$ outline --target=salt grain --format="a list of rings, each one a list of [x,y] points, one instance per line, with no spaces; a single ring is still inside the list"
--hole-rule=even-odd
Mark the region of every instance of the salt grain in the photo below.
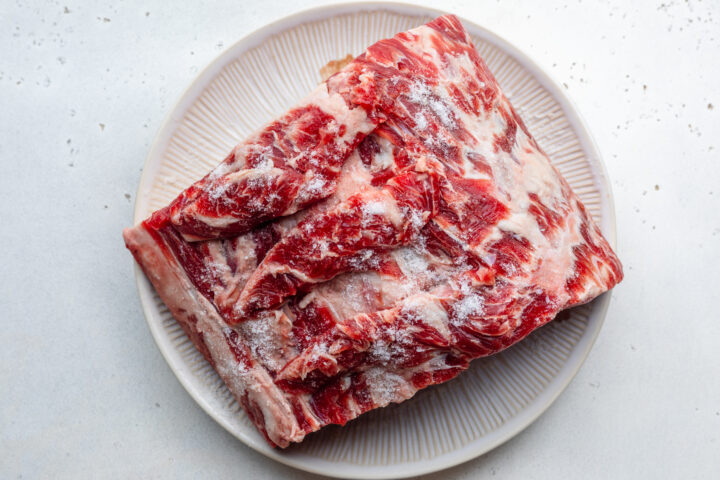
[[[451,109],[447,104],[440,100],[424,82],[419,81],[412,84],[408,98],[412,101],[420,105],[431,109],[440,120],[443,125],[452,128],[456,126],[456,124]],[[419,114],[415,116],[415,122],[421,130],[427,128],[427,119],[420,120],[419,116],[423,116]],[[420,126],[424,120],[425,126]]]
[[[428,126],[428,122],[423,113],[422,112],[418,112],[414,117],[414,119],[416,126],[419,130],[426,130]]]
[[[482,315],[484,312],[484,302],[483,298],[476,294],[470,294],[457,302],[454,306],[454,320],[458,323],[464,323],[471,317]]]
[[[394,255],[401,269],[406,276],[411,278],[416,275],[427,271],[429,265],[425,257],[420,254],[412,248],[401,248],[395,251]]]
[[[365,378],[373,398],[374,403],[378,406],[384,406],[392,402],[403,398],[401,392],[407,389],[407,381],[402,377],[396,374],[389,372],[383,368],[371,368],[364,372]]]
[[[384,202],[377,200],[378,201],[373,201],[366,203],[362,206],[362,212],[364,216],[383,216],[386,212],[386,205]]]
[[[274,370],[279,370],[283,365],[282,358],[278,358],[277,354],[278,350],[276,334],[279,330],[276,319],[274,315],[262,315],[260,318],[249,320],[243,323],[241,327],[245,334],[244,336],[253,354],[256,358],[263,359],[266,366]]]

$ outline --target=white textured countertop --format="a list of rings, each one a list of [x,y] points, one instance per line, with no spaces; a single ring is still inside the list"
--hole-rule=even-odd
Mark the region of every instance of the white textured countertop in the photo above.
[[[196,405],[175,378],[153,342],[140,309],[129,253],[124,249],[120,229],[131,224],[134,195],[149,146],[163,119],[186,86],[218,53],[249,32],[283,16],[323,2],[261,1],[162,2],[158,1],[30,2],[8,0],[0,3],[0,378],[0,478],[317,478],[266,459],[230,436]],[[490,453],[431,478],[716,478],[720,471],[720,229],[720,4],[709,1],[630,2],[620,1],[441,1],[421,2],[459,15],[487,27],[516,45],[567,87],[602,151],[615,193],[620,253],[627,279],[615,290],[604,327],[588,359],[569,387],[541,418],[516,437]]]

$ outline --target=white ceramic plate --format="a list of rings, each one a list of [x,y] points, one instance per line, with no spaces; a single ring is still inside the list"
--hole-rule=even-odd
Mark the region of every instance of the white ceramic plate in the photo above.
[[[307,471],[342,477],[383,478],[416,475],[449,467],[480,455],[514,436],[540,415],[565,388],[583,362],[601,326],[610,299],[607,294],[538,330],[521,343],[493,357],[474,361],[470,369],[448,383],[421,391],[412,400],[367,414],[343,427],[330,427],[285,450],[271,449],[257,432],[217,375],[190,343],[138,267],[137,278],[142,305],[152,333],[162,353],[184,387],[207,413],[245,444],[278,461]],[[238,141],[295,103],[321,81],[320,70],[328,61],[359,53],[373,42],[427,22],[442,13],[411,5],[367,3],[319,8],[288,17],[256,31],[229,48],[204,70],[180,99],[159,132],[146,163],[137,197],[135,219],[138,223],[219,162]],[[463,20],[479,51],[535,137],[584,202],[613,246],[615,241],[614,213],[609,184],[599,154],[583,123],[563,91],[527,57],[505,41],[484,28]]]

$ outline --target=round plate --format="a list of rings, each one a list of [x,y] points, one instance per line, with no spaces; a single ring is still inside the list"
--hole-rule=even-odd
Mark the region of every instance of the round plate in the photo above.
[[[212,368],[195,349],[169,313],[139,268],[135,269],[142,306],[156,343],[183,386],[207,413],[245,444],[280,462],[311,472],[344,477],[383,478],[415,475],[446,468],[483,454],[518,433],[536,419],[568,385],[587,355],[602,323],[610,299],[608,294],[553,321],[513,347],[497,355],[474,361],[469,370],[450,382],[423,390],[406,402],[369,413],[343,427],[329,427],[284,450],[272,449],[260,436]],[[216,165],[238,141],[294,104],[322,80],[320,70],[328,61],[359,53],[373,42],[425,23],[443,12],[408,5],[365,3],[313,9],[275,22],[243,38],[212,62],[184,93],[159,132],[146,162],[137,197],[134,221],[138,223]],[[463,19],[479,51],[535,137],[578,194],[612,245],[615,241],[614,213],[609,184],[599,154],[583,123],[562,90],[528,58],[503,39],[483,28]]]

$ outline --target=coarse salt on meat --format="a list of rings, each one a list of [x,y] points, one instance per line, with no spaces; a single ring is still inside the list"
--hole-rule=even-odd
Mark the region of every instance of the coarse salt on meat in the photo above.
[[[267,441],[282,448],[329,424],[343,424],[369,410],[411,398],[419,389],[451,379],[467,368],[472,359],[500,352],[551,320],[560,310],[588,302],[623,279],[621,264],[582,204],[530,134],[478,54],[457,18],[446,16],[373,45],[288,112],[246,139],[214,170],[144,222],[124,232],[126,244],[190,339],[217,371]]]

